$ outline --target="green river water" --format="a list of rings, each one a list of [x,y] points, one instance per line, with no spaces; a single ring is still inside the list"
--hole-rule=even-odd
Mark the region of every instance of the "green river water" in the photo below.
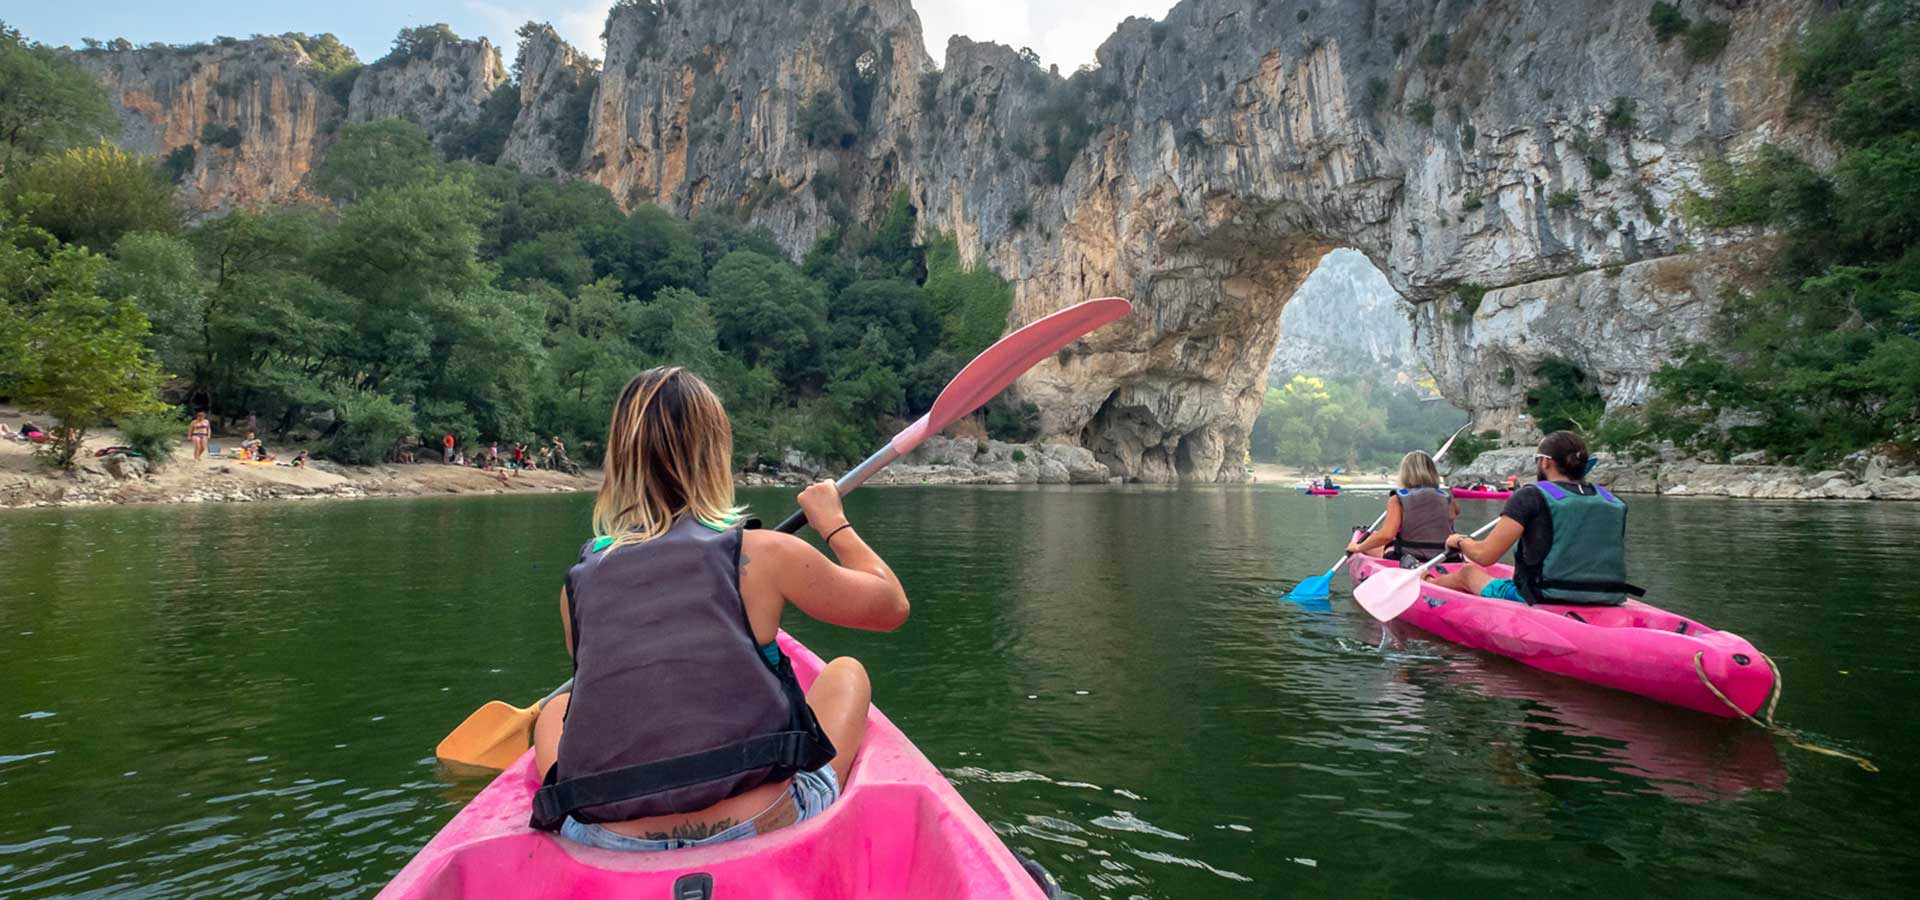
[[[1278,487],[1165,490],[867,489],[848,499],[851,516],[901,575],[915,606],[911,623],[893,635],[856,634],[792,617],[788,627],[822,655],[856,654],[874,674],[876,700],[1011,845],[1038,858],[1081,898],[1645,896],[1913,897],[1920,888],[1920,785],[1911,745],[1920,716],[1919,506],[1632,498],[1632,566],[1657,603],[1749,638],[1781,664],[1787,689],[1779,718],[1816,742],[1873,757],[1882,773],[1796,748],[1755,728],[1596,689],[1411,634],[1390,639],[1348,601],[1342,577],[1329,610],[1284,601],[1287,588],[1337,557],[1345,526],[1373,518],[1380,497],[1308,498]],[[587,496],[553,496],[0,512],[0,897],[370,897],[484,782],[438,769],[430,748],[464,714],[491,697],[525,704],[568,675],[557,623],[556,586],[584,536]],[[788,512],[783,491],[746,495],[770,519]],[[1495,508],[1469,502],[1469,522]]]

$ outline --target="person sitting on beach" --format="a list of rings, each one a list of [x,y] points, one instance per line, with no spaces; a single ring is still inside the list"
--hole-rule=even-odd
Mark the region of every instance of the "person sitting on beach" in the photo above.
[[[1448,549],[1457,549],[1471,563],[1428,579],[1441,586],[1490,598],[1535,604],[1618,605],[1629,595],[1639,596],[1643,590],[1628,583],[1625,556],[1626,505],[1604,488],[1585,482],[1590,457],[1585,442],[1575,433],[1562,430],[1551,433],[1542,440],[1535,455],[1537,482],[1519,487],[1506,502],[1499,522],[1484,540],[1456,534],[1445,538]],[[1510,548],[1515,552],[1514,578],[1496,578],[1481,568],[1496,563]]]
[[[304,467],[309,459],[309,455],[307,449],[300,449],[289,465],[296,467]]]
[[[1412,451],[1403,457],[1397,474],[1398,490],[1389,495],[1384,518],[1379,529],[1347,547],[1347,553],[1401,560],[1406,566],[1423,562],[1444,551],[1444,542],[1454,531],[1459,509],[1450,492],[1440,486],[1440,477],[1432,457],[1421,451]]]
[[[19,441],[24,441],[25,437],[17,433],[4,423],[0,423],[0,440]]]
[[[854,531],[831,481],[802,490],[798,503],[838,564],[797,536],[755,528],[733,496],[731,427],[722,404],[702,380],[679,367],[643,371],[622,390],[612,414],[604,480],[593,507],[594,534],[568,573],[559,597],[561,633],[575,664],[574,689],[545,705],[534,729],[535,760],[545,782],[534,798],[531,824],[592,847],[649,852],[747,839],[818,816],[839,797],[864,737],[872,687],[861,663],[843,656],[827,664],[804,694],[775,639],[788,604],[823,622],[862,630],[893,631],[909,617],[909,600],[891,569]]]

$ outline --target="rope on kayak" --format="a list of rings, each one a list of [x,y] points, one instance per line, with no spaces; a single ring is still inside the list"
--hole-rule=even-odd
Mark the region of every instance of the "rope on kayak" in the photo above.
[[[1777,665],[1764,653],[1759,654],[1773,672],[1774,682],[1764,721],[1747,712],[1732,701],[1710,680],[1702,664],[1704,651],[1697,651],[1693,659],[1693,665],[1700,682],[1717,698],[1740,717],[1754,725],[1786,739],[1791,745],[1805,750],[1852,761],[1865,771],[1876,773],[1880,770],[1866,758],[1839,750],[1813,744],[1805,740],[1796,732],[1775,723],[1774,714],[1784,691],[1784,679]]]

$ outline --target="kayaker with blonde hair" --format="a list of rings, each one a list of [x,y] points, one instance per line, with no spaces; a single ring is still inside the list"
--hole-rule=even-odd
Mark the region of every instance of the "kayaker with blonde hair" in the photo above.
[[[532,824],[580,843],[613,850],[663,850],[743,839],[817,816],[839,796],[864,735],[871,688],[865,668],[845,656],[827,664],[804,696],[775,639],[787,603],[824,622],[864,630],[891,631],[907,619],[909,604],[899,580],[849,523],[831,481],[802,490],[798,503],[839,563],[793,535],[759,529],[733,497],[731,425],[720,401],[702,380],[677,366],[640,372],[622,391],[611,413],[603,484],[592,509],[594,534],[568,573],[560,598],[562,632],[574,661],[574,688],[543,708],[535,730],[536,763],[546,780],[535,796]]]
[[[1562,430],[1544,436],[1535,453],[1537,483],[1520,486],[1506,502],[1497,524],[1484,540],[1458,535],[1445,539],[1449,549],[1457,549],[1473,565],[1462,565],[1450,572],[1428,576],[1436,584],[1471,594],[1532,604],[1617,605],[1644,592],[1626,581],[1625,544],[1626,504],[1604,488],[1584,481],[1592,463],[1585,442],[1574,432]],[[1481,567],[1497,563],[1510,548],[1515,552],[1514,579],[1494,578]]]
[[[1398,559],[1410,565],[1425,561],[1445,551],[1444,542],[1455,531],[1454,524],[1460,510],[1449,492],[1440,486],[1440,476],[1432,457],[1420,450],[1406,453],[1401,462],[1397,477],[1398,489],[1389,495],[1384,519],[1376,531],[1346,548],[1348,553]]]

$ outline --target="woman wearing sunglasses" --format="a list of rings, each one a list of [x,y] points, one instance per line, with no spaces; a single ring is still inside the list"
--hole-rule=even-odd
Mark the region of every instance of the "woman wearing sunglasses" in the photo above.
[[[1585,442],[1575,433],[1565,430],[1551,433],[1542,440],[1535,455],[1537,482],[1519,487],[1507,501],[1497,525],[1484,540],[1456,534],[1445,538],[1448,549],[1456,549],[1472,563],[1428,578],[1444,587],[1481,596],[1533,604],[1616,605],[1643,590],[1626,582],[1625,543],[1626,505],[1604,488],[1584,481],[1591,462]],[[1515,551],[1514,578],[1495,578],[1481,567],[1497,563],[1510,548]]]

